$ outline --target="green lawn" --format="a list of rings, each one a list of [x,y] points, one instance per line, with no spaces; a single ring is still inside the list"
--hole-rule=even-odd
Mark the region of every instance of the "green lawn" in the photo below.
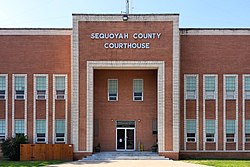
[[[59,164],[63,162],[64,161],[12,161],[0,160],[0,167],[32,167],[45,166],[55,164]]]
[[[206,165],[210,166],[221,167],[250,167],[250,160],[183,160],[183,162],[187,162],[190,163]]]

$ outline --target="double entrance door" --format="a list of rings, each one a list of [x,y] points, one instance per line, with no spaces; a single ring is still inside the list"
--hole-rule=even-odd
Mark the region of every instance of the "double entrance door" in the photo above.
[[[117,137],[116,142],[116,150],[119,151],[134,151],[135,149],[135,128],[116,128]]]

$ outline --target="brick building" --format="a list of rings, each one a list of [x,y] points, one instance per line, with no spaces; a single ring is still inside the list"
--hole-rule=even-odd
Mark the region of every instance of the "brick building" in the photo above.
[[[27,135],[30,143],[68,143],[74,145],[74,155],[76,159],[93,153],[94,147],[100,144],[102,151],[138,151],[142,146],[144,150],[150,150],[153,145],[157,143],[159,154],[175,159],[193,157],[217,157],[250,158],[250,152],[250,29],[187,29],[179,28],[179,14],[121,15],[101,15],[73,14],[73,29],[0,29],[0,135],[2,139],[20,134]]]

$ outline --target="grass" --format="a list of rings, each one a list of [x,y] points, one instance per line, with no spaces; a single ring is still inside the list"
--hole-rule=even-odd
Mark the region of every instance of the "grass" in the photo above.
[[[190,163],[206,165],[210,166],[221,167],[250,167],[250,160],[183,160],[183,162],[187,162]]]
[[[55,164],[59,164],[65,161],[14,161],[0,160],[0,167],[32,167],[45,166]]]

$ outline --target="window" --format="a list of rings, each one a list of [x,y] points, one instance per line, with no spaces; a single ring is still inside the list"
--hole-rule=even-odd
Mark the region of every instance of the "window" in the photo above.
[[[56,120],[55,124],[56,122],[56,126],[55,129],[56,135],[55,142],[58,143],[65,143],[65,120]]]
[[[46,77],[44,76],[37,76],[36,79],[36,99],[42,100],[46,99]]]
[[[24,120],[15,120],[15,134],[18,135],[24,135]]]
[[[226,141],[229,142],[235,142],[235,120],[226,120]]]
[[[245,82],[244,84],[245,88],[244,86],[245,90],[245,99],[250,99],[250,76],[245,77],[245,81],[244,79]]]
[[[36,120],[36,142],[39,143],[46,143],[46,120]]]
[[[206,142],[215,142],[215,120],[206,120]]]
[[[0,120],[0,144],[5,138],[6,128],[5,124],[5,120]]]
[[[108,82],[108,100],[111,101],[117,101],[118,99],[118,80],[116,79],[109,79]]]
[[[133,100],[136,101],[143,101],[143,80],[141,79],[134,79],[133,82]]]
[[[6,92],[6,77],[4,76],[0,76],[0,100],[4,100],[6,95],[5,96]]]
[[[65,76],[56,76],[55,79],[56,95],[56,99],[62,100],[65,99]]]
[[[250,120],[245,120],[245,142],[250,142]]]
[[[195,76],[186,76],[186,99],[196,99],[196,91],[197,81],[197,77]]]
[[[196,120],[186,120],[186,129],[187,133],[186,140],[188,142],[196,142]]]
[[[236,88],[235,90],[236,77],[234,76],[226,76],[225,80],[226,79],[225,83],[226,81],[226,99],[233,99],[237,98],[235,96],[236,93],[235,92]]]
[[[205,76],[205,98],[208,99],[215,99],[215,76]]]
[[[15,76],[15,99],[22,100],[24,99],[25,85],[25,77],[23,76]]]

